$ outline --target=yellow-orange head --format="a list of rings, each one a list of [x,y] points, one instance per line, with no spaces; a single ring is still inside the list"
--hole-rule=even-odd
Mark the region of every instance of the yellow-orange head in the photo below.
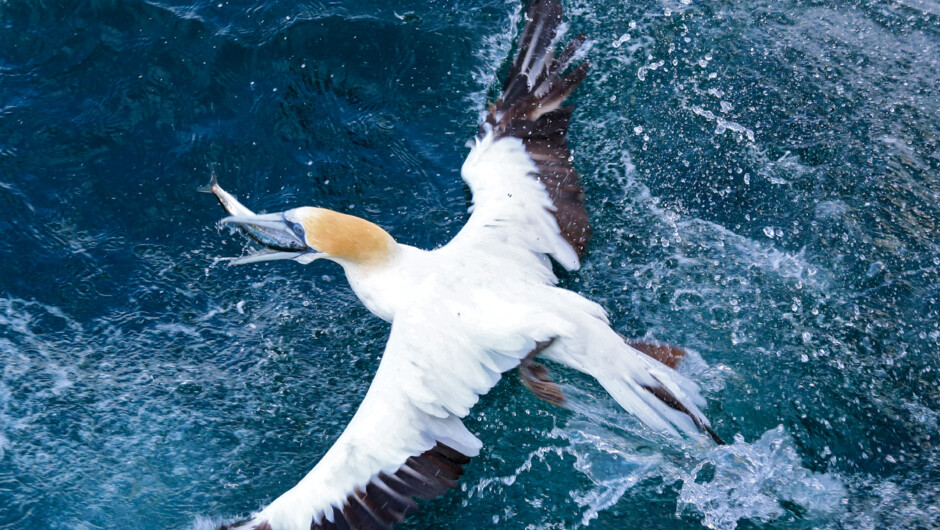
[[[397,246],[395,240],[384,230],[375,224],[358,217],[322,208],[310,207],[301,207],[284,212],[285,220],[299,226],[303,231],[302,236],[309,247],[328,256],[361,265],[380,265],[392,257]]]

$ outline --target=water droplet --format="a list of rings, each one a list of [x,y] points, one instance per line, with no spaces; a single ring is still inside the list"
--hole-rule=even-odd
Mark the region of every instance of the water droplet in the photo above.
[[[612,47],[615,48],[619,48],[621,45],[630,40],[631,36],[627,33],[622,34],[617,40],[612,43]]]

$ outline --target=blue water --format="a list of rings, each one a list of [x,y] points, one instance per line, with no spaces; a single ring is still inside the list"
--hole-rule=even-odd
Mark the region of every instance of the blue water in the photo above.
[[[296,483],[336,438],[366,391],[389,329],[360,306],[336,265],[280,263],[230,268],[222,258],[243,254],[246,241],[215,225],[223,213],[211,197],[194,192],[215,166],[222,185],[255,210],[277,211],[306,203],[364,216],[387,228],[399,241],[429,248],[445,243],[465,222],[468,195],[457,173],[487,100],[495,95],[520,24],[517,2],[453,0],[445,2],[22,1],[0,4],[0,528],[204,528],[245,515]],[[564,278],[564,284],[602,303],[625,335],[656,337],[694,350],[682,370],[703,384],[715,430],[733,445],[714,449],[652,439],[583,376],[555,369],[576,399],[573,412],[549,407],[508,376],[474,409],[467,423],[486,445],[457,490],[423,507],[403,528],[936,528],[940,519],[940,272],[940,4],[934,0],[811,1],[566,1],[570,34],[587,33],[592,71],[573,99],[578,106],[570,137],[596,234],[582,270]]]

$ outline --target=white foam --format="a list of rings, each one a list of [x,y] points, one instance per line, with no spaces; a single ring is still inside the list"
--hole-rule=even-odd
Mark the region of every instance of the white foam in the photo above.
[[[589,489],[573,493],[573,499],[583,508],[580,525],[586,526],[602,512],[614,505],[633,487],[649,479],[657,479],[679,487],[675,514],[698,514],[708,528],[732,530],[742,521],[761,522],[776,522],[788,514],[787,505],[798,506],[804,519],[822,521],[843,510],[847,492],[839,476],[829,473],[816,473],[803,466],[789,434],[780,426],[767,432],[755,442],[748,443],[739,434],[729,446],[712,446],[690,441],[679,442],[662,440],[660,449],[651,450],[647,433],[634,426],[621,434],[596,422],[597,417],[615,418],[611,411],[595,410],[593,420],[574,419],[554,431],[553,436],[565,439],[572,445],[565,450],[576,457],[575,468],[589,478],[593,484]],[[621,424],[629,427],[630,421]]]
[[[733,444],[712,448],[691,471],[679,475],[682,484],[676,513],[691,511],[702,514],[706,528],[733,530],[741,520],[772,522],[786,515],[785,503],[792,503],[806,512],[801,517],[811,520],[824,518],[842,510],[843,499],[847,498],[847,491],[838,477],[828,473],[816,473],[804,468],[790,436],[781,425],[768,431],[759,439],[751,443],[745,442],[743,436],[737,435]],[[713,470],[714,474],[710,479],[701,479]]]

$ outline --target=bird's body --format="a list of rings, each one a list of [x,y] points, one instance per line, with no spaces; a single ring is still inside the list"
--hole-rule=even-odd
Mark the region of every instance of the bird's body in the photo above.
[[[693,384],[667,367],[631,348],[609,326],[603,308],[576,293],[551,285],[550,270],[530,275],[503,269],[487,259],[468,260],[463,252],[445,246],[433,252],[399,244],[387,263],[380,266],[342,263],[354,292],[370,311],[393,325],[382,363],[360,408],[341,437],[305,479],[259,514],[257,518],[272,521],[296,520],[296,525],[282,524],[272,528],[309,528],[310,521],[333,516],[330,512],[317,512],[317,505],[327,510],[346,504],[349,492],[364,488],[379,473],[395,474],[413,456],[424,454],[440,442],[465,457],[475,457],[482,444],[460,423],[480,397],[498,382],[502,373],[518,366],[540,343],[549,345],[540,355],[597,377],[608,390],[630,410],[650,408],[636,413],[654,428],[673,432],[668,416],[691,431],[695,429],[682,414],[663,406],[651,395],[645,403],[631,387],[669,382],[673,394],[701,403]],[[503,266],[511,265],[512,260],[503,260]]]
[[[570,271],[578,268],[590,234],[581,189],[565,139],[571,109],[560,105],[585,76],[585,63],[567,72],[584,37],[578,37],[556,58],[553,43],[562,16],[559,3],[537,0],[529,5],[521,46],[500,101],[491,108],[461,171],[473,195],[472,215],[461,231],[445,246],[429,251],[400,244],[381,228],[365,220],[327,210],[305,207],[263,216],[237,214],[226,221],[263,232],[275,252],[240,262],[290,258],[305,264],[322,257],[341,264],[356,295],[371,312],[392,324],[382,360],[365,398],[344,432],[306,477],[243,525],[244,529],[387,528],[417,508],[413,498],[432,498],[451,488],[482,444],[461,422],[481,396],[489,391],[506,371],[518,367],[529,389],[552,403],[561,404],[565,398],[534,359],[537,355],[594,376],[621,406],[652,429],[670,434],[707,432],[717,441],[700,409],[705,404],[695,384],[655,358],[654,349],[634,348],[610,327],[603,307],[557,285],[552,262]]]

